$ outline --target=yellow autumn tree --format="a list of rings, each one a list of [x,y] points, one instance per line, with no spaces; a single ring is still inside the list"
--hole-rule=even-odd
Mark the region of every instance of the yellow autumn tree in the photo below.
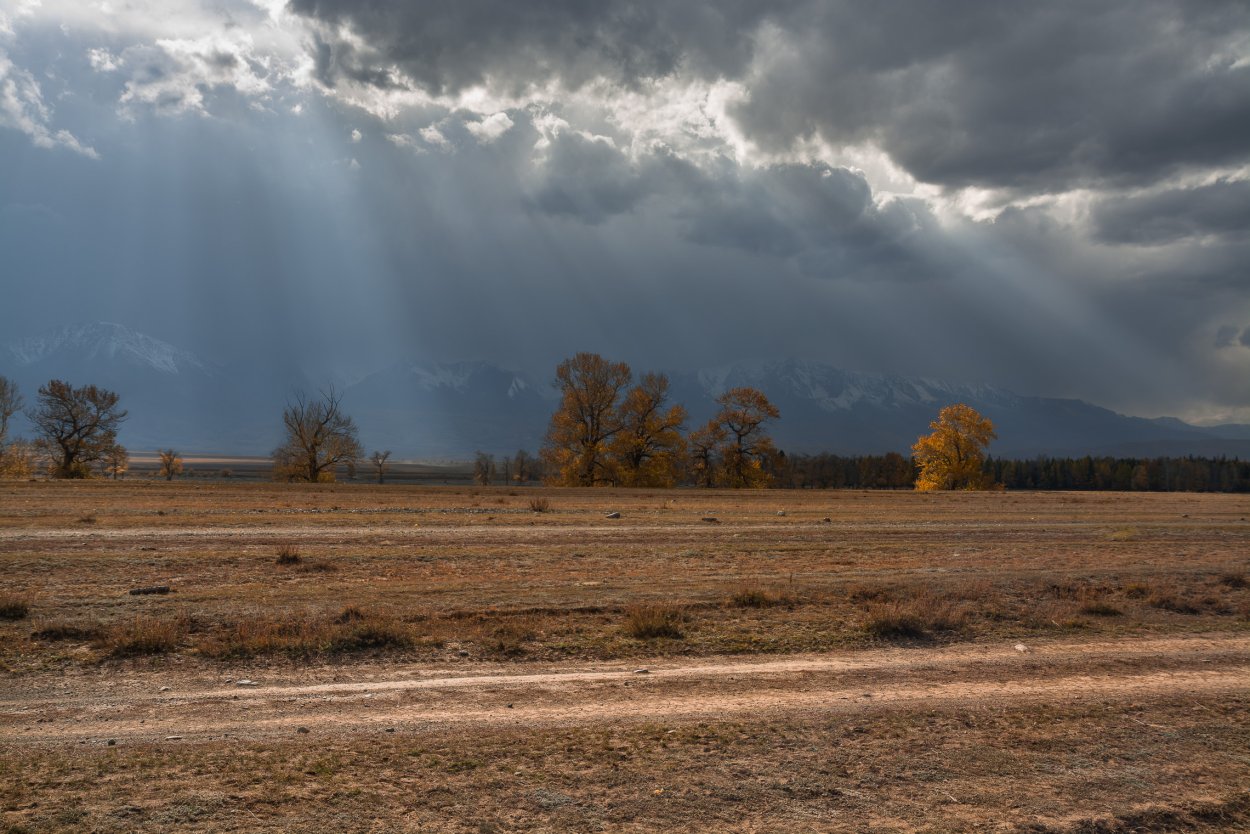
[[[631,381],[632,374],[628,364],[611,362],[596,354],[582,352],[561,363],[557,368],[555,385],[561,390],[560,404],[552,417],[541,456],[547,467],[549,484],[568,486],[590,486],[609,483],[613,480],[613,468],[608,446],[623,428],[616,404],[622,391]]]
[[[647,373],[625,396],[618,411],[620,429],[610,446],[619,485],[633,487],[672,487],[678,479],[685,450],[685,442],[681,432],[688,413],[680,404],[666,407],[670,380],[663,374]]]
[[[915,488],[922,491],[941,490],[979,490],[989,487],[988,477],[982,472],[986,447],[996,436],[992,422],[966,404],[955,404],[942,408],[936,421],[930,422],[931,434],[920,437],[911,449],[919,470]]]
[[[755,488],[768,486],[773,479],[766,467],[778,453],[772,440],[765,432],[765,423],[779,417],[779,411],[760,390],[748,387],[730,388],[717,399],[722,408],[712,422],[721,429],[723,439],[718,448],[721,479],[725,486],[736,488]]]

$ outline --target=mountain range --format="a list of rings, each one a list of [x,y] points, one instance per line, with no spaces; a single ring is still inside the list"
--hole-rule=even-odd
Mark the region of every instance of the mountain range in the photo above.
[[[1132,418],[1080,400],[1023,396],[996,387],[853,372],[802,360],[739,363],[689,372],[669,372],[672,400],[688,407],[692,427],[706,421],[716,410],[715,397],[729,388],[744,385],[761,389],[783,415],[771,429],[779,447],[791,453],[826,451],[844,454],[905,452],[944,405],[963,401],[993,420],[999,434],[990,452],[1000,457],[1108,455],[1132,457],[1164,455],[1250,456],[1250,425],[1195,426],[1173,418]],[[129,415],[121,434],[122,443],[135,450],[173,447],[185,452],[266,454],[280,441],[280,410],[295,391],[317,392],[330,376],[305,369],[218,363],[119,324],[98,322],[73,325],[0,345],[0,374],[16,381],[30,405],[39,386],[56,377],[78,385],[94,383],[118,392]],[[356,421],[366,449],[392,449],[396,458],[434,460],[464,459],[479,449],[498,454],[539,447],[558,396],[549,380],[537,381],[490,363],[393,361],[339,389],[345,409]]]

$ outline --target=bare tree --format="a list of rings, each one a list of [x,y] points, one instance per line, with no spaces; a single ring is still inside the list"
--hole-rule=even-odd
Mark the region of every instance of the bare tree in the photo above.
[[[364,453],[357,436],[357,429],[352,419],[341,411],[341,397],[331,388],[318,399],[309,400],[303,392],[299,393],[283,412],[283,422],[287,438],[272,454],[275,477],[295,481],[317,482],[334,480],[335,467],[341,464],[352,466]]]
[[[10,419],[15,414],[20,411],[23,405],[23,399],[15,382],[0,375],[0,454],[9,442],[8,432]]]
[[[485,486],[489,485],[495,477],[496,469],[494,457],[478,450],[475,456],[473,479],[479,484]]]
[[[513,481],[518,484],[524,483],[534,479],[534,467],[535,461],[526,450],[522,449],[517,451],[513,459],[513,464],[511,476]]]
[[[370,457],[370,462],[375,469],[377,477],[377,482],[381,485],[384,481],[384,476],[389,467],[388,460],[392,453],[390,450],[380,451],[375,450]]]
[[[11,417],[20,411],[23,405],[23,399],[15,382],[0,375],[0,477],[24,477],[29,474],[30,458],[28,444],[20,440],[11,440],[9,436],[9,425]]]
[[[177,451],[173,449],[158,450],[159,460],[159,473],[168,481],[172,481],[175,476],[183,473],[183,460]]]
[[[118,408],[118,394],[92,385],[76,388],[61,380],[52,380],[38,390],[37,405],[26,414],[42,436],[36,442],[36,447],[50,459],[53,476],[59,478],[81,478],[89,476],[91,465],[103,459],[117,443],[117,429],[128,413]]]

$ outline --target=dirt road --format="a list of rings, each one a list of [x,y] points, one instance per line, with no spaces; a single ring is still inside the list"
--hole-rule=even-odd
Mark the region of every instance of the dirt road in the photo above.
[[[1149,695],[1243,693],[1250,689],[1250,635],[1213,634],[1159,638],[902,648],[757,660],[730,659],[668,660],[650,665],[525,666],[466,662],[437,667],[363,665],[301,668],[295,671],[183,672],[170,668],[120,672],[115,668],[73,676],[25,678],[0,695],[0,746],[169,742],[176,743],[226,739],[263,740],[300,735],[346,737],[384,732],[425,733],[453,726],[518,728],[718,719],[746,716],[840,713],[1027,701],[1067,705],[1093,699],[1124,702]]]

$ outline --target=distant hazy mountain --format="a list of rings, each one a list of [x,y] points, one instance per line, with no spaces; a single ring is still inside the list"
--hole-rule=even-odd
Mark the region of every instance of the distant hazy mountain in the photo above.
[[[893,377],[851,372],[800,360],[737,364],[673,377],[675,400],[686,402],[695,420],[705,420],[715,411],[714,397],[731,387],[746,385],[763,390],[782,412],[773,434],[781,448],[797,452],[830,451],[846,454],[906,451],[944,405],[963,401],[993,420],[999,435],[990,452],[1000,457],[1032,457],[1040,454],[1077,456],[1087,454],[1138,455],[1205,454],[1250,457],[1250,440],[1246,426],[1196,427],[1172,418],[1150,419],[1128,417],[1079,400],[1027,397],[987,385],[966,385],[928,379]]]
[[[789,360],[738,364],[671,375],[673,400],[687,405],[693,427],[716,412],[715,397],[730,387],[748,385],[764,391],[783,414],[772,431],[780,447],[790,452],[832,451],[844,454],[906,451],[944,404],[964,401],[994,420],[1000,438],[990,449],[997,456],[1112,454],[1130,456],[1193,454],[1250,458],[1250,425],[1196,427],[1178,420],[1128,417],[1082,401],[1021,396],[995,387],[850,372],[811,362]],[[171,446],[184,450],[264,455],[279,442],[281,408],[295,391],[316,392],[334,373],[261,363],[227,367],[117,324],[87,323],[0,345],[0,373],[15,379],[31,404],[37,388],[51,378],[64,378],[76,385],[95,383],[117,391],[131,416],[122,429],[121,441],[135,450]],[[537,381],[486,362],[441,363],[413,362],[390,362],[340,390],[346,411],[356,420],[366,449],[391,449],[397,458],[465,458],[477,450],[502,453],[539,448],[557,396],[548,379]]]

